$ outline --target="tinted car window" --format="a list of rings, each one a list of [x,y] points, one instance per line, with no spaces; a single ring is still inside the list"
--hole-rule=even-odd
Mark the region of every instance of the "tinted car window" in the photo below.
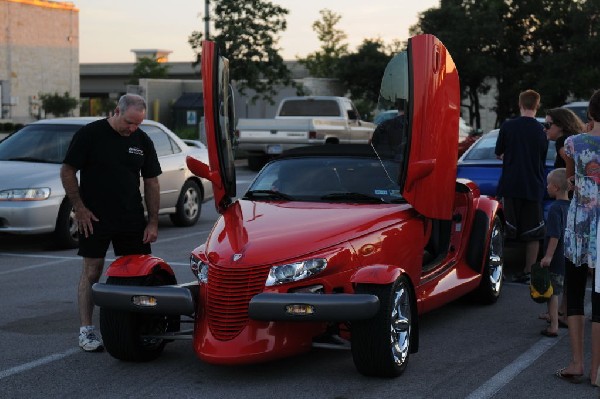
[[[147,133],[152,140],[154,144],[157,154],[159,157],[181,152],[182,151],[176,143],[161,129],[155,126],[147,125],[142,125],[142,130]]]
[[[75,133],[81,126],[77,125],[32,124],[25,127],[7,138],[0,143],[0,160],[19,160],[37,162],[57,163],[58,164],[62,163],[72,138]]]
[[[340,116],[340,110],[336,101],[332,100],[286,100],[283,104],[279,114],[281,116]]]
[[[467,154],[465,154],[464,160],[469,161],[496,160],[495,148],[498,135],[498,131],[493,131],[484,135],[474,144]],[[546,162],[553,163],[556,157],[556,149],[553,141],[549,141],[548,151],[546,157]]]

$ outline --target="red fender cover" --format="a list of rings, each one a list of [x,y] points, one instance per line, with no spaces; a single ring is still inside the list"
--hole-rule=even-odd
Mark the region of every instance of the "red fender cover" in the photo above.
[[[161,258],[150,255],[126,255],[115,260],[108,268],[105,274],[110,277],[128,277],[145,276],[151,274],[155,269],[157,267],[174,276],[174,273],[171,267]]]

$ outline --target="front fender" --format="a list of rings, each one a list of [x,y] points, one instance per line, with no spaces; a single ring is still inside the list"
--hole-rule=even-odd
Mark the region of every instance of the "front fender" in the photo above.
[[[390,284],[396,281],[400,275],[404,274],[404,270],[397,267],[382,265],[372,265],[359,269],[351,278],[351,282],[354,284]]]
[[[149,275],[159,270],[162,270],[168,273],[169,275],[174,276],[174,272],[170,266],[162,259],[151,255],[125,255],[113,261],[106,271],[106,275],[110,277],[132,277]]]

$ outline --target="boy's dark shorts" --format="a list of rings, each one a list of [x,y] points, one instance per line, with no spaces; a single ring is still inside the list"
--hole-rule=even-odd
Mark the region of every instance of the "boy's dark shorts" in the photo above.
[[[120,232],[121,231],[108,231],[95,228],[94,233],[86,238],[83,234],[79,234],[79,248],[78,255],[88,258],[104,258],[111,242],[116,256],[139,254],[151,254],[151,247],[149,243],[143,243],[143,238],[144,230]]]
[[[506,238],[515,239],[521,241],[535,241],[544,239],[546,231],[543,214],[543,207],[542,203],[519,198],[511,198],[505,197],[501,199],[506,221]]]

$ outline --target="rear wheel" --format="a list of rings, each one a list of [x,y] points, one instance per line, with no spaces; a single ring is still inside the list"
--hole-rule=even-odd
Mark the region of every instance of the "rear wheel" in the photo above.
[[[178,330],[179,317],[170,316],[150,315],[100,308],[100,327],[105,348],[112,356],[120,360],[137,362],[154,360],[161,354],[166,343],[164,339],[155,337],[164,334],[168,331]],[[106,284],[123,285],[154,286],[176,284],[175,277],[156,273],[148,276],[134,277],[108,277]]]
[[[58,217],[57,217],[55,230],[53,236],[55,245],[60,248],[69,248],[67,249],[77,248],[79,244],[78,228],[72,204],[66,196],[59,209]]]
[[[199,218],[201,212],[202,196],[201,190],[196,182],[192,180],[188,180],[182,188],[176,207],[176,213],[170,215],[170,219],[176,226],[183,227],[191,226],[196,224]]]
[[[356,293],[370,294],[378,296],[380,303],[380,307],[376,316],[371,319],[352,323],[352,352],[355,365],[360,373],[367,376],[390,377],[399,376],[406,368],[411,350],[411,341],[413,304],[411,287],[406,277],[401,275],[393,284],[385,285],[358,285]]]
[[[504,259],[503,251],[504,243],[502,223],[500,219],[496,216],[492,225],[485,263],[482,270],[482,277],[480,285],[474,293],[477,300],[484,304],[492,304],[496,302],[500,294],[503,283]]]

